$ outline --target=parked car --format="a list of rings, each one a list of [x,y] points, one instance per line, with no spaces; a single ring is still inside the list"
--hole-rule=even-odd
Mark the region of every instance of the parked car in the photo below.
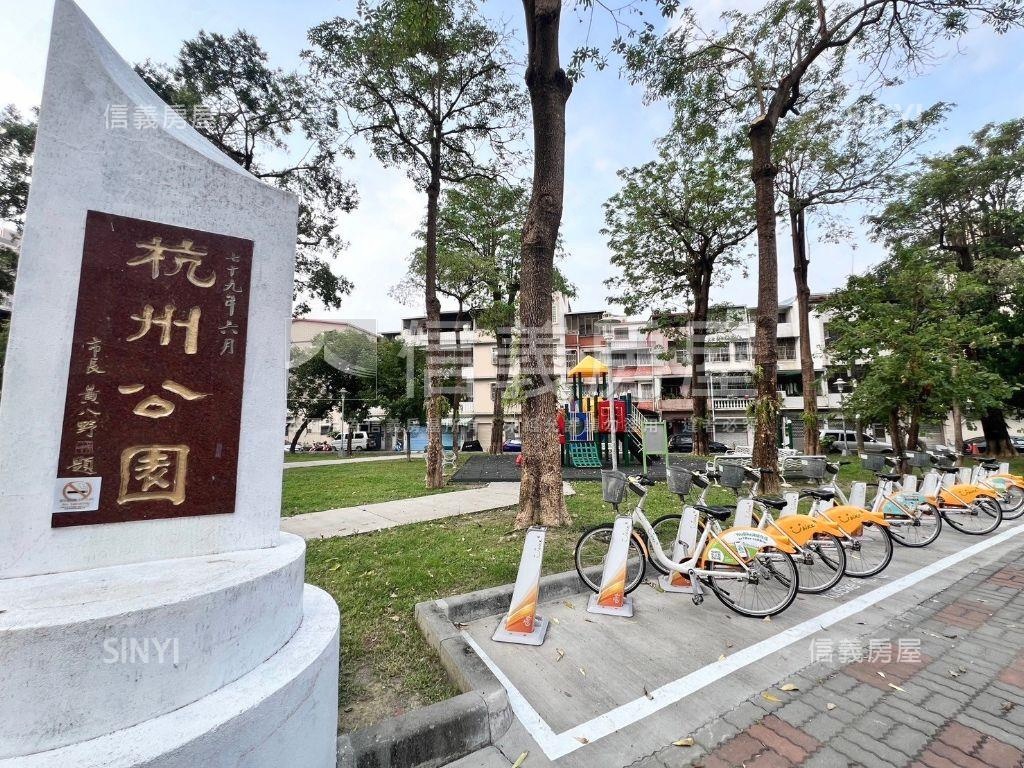
[[[854,453],[858,451],[857,440],[857,433],[853,431],[848,431],[828,429],[820,432],[820,439],[827,453],[839,453],[845,448],[848,453]],[[893,445],[863,433],[863,450],[868,453],[893,454]]]
[[[518,438],[513,438],[505,441],[502,446],[502,452],[519,453],[522,449],[522,441]]]
[[[362,431],[355,431],[350,433],[351,439],[351,447],[353,451],[359,451],[368,449],[369,438],[366,432]],[[347,436],[343,436],[332,443],[335,450],[339,453],[345,452],[347,447]]]
[[[984,454],[988,451],[986,438],[982,436],[978,437],[972,438],[964,441],[963,453],[973,455]],[[1024,436],[1011,436],[1010,439],[1017,453],[1024,453]]]
[[[669,452],[693,453],[693,442],[692,435],[688,433],[678,433],[670,437],[668,446]],[[708,449],[710,454],[722,454],[729,450],[728,446],[718,441],[708,440]]]

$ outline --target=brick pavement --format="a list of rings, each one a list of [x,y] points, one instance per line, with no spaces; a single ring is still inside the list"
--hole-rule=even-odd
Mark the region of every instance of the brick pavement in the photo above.
[[[693,733],[693,747],[668,746],[633,764],[632,768],[675,768],[683,766],[769,768],[796,766],[834,768],[911,766],[915,768],[1024,768],[1024,565],[1012,554],[994,564],[976,571],[866,638],[841,637],[841,629],[828,632],[832,657],[818,660]],[[780,690],[786,682],[800,690],[787,692]]]

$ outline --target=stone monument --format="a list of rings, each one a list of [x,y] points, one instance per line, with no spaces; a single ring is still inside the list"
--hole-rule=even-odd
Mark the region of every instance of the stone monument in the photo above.
[[[339,615],[333,599],[304,582],[304,542],[279,531],[281,468],[297,201],[291,194],[261,183],[217,150],[151,91],[71,0],[56,0],[0,415],[0,768],[227,768],[334,768],[336,757]]]

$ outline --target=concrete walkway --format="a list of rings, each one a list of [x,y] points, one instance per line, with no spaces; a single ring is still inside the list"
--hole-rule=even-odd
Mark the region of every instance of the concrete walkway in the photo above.
[[[284,469],[326,466],[343,464],[398,460],[406,458],[405,453],[395,455],[358,457],[339,459],[325,459],[305,461],[287,462],[284,463]],[[418,458],[414,454],[413,459]]]
[[[413,498],[304,514],[282,519],[281,530],[301,536],[307,540],[351,535],[379,530],[412,523],[515,506],[519,499],[519,483],[493,482],[479,488],[428,495]],[[571,486],[564,484],[566,495],[573,495]]]

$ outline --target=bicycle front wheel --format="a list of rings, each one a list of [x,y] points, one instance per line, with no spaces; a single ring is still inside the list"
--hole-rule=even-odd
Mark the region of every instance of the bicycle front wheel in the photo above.
[[[1014,520],[1020,518],[1024,513],[1024,489],[1017,486],[1009,486],[1000,501],[1000,506],[1002,510],[1004,520]]]
[[[1001,524],[1003,517],[1002,509],[998,503],[991,498],[977,498],[971,503],[963,507],[942,507],[942,515],[949,524],[958,531],[970,535],[985,535],[992,532]]]
[[[613,524],[600,524],[586,531],[577,542],[574,556],[575,566],[580,578],[590,590],[596,593],[600,591],[601,580],[604,567],[611,544]],[[624,592],[628,594],[637,588],[643,581],[646,568],[646,560],[644,547],[635,531],[630,538],[627,560],[626,582]]]
[[[725,571],[734,574],[740,571],[739,567],[712,562],[709,567],[713,572],[706,579],[719,600],[730,609],[742,615],[754,618],[773,616],[785,610],[794,600],[799,588],[799,578],[796,564],[788,553],[773,551],[761,551],[747,563],[750,573],[741,578],[724,576]],[[714,571],[722,571],[723,575],[715,575]]]
[[[942,517],[934,505],[926,503],[919,507],[920,514],[916,519],[896,520],[891,521],[889,531],[894,540],[904,546],[914,548],[924,547],[933,542],[941,532],[942,522]]]
[[[824,593],[836,585],[843,577],[846,567],[846,553],[839,538],[829,533],[819,533],[803,547],[804,552],[792,556],[797,565],[799,576],[799,592],[817,594]]]
[[[861,528],[861,534],[850,539],[843,539],[844,546],[847,550],[847,560],[846,575],[855,578],[866,578],[878,574],[888,566],[893,556],[893,540],[887,528],[880,525],[866,523]]]

